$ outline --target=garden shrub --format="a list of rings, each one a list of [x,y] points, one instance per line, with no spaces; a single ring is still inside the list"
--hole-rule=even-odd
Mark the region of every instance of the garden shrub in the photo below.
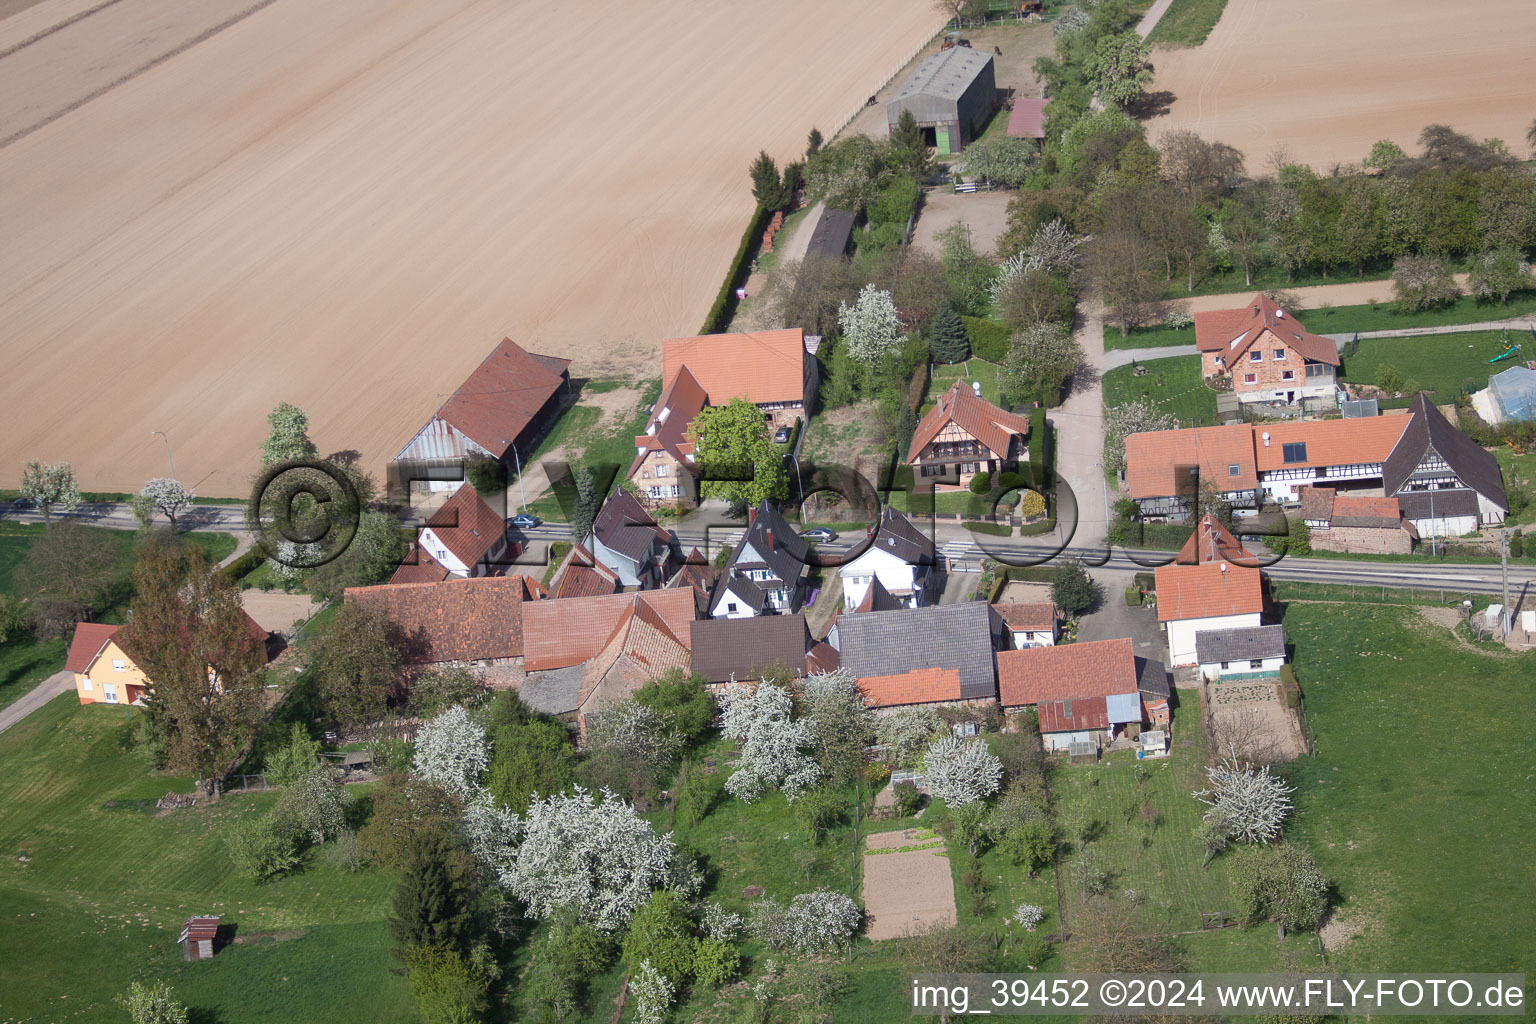
[[[977,357],[995,363],[1002,363],[1007,357],[1012,330],[1006,325],[982,318],[965,315],[962,319],[969,337],[971,353]]]
[[[969,488],[973,494],[980,495],[984,495],[990,490],[991,480],[989,472],[982,471],[975,474],[970,483]]]

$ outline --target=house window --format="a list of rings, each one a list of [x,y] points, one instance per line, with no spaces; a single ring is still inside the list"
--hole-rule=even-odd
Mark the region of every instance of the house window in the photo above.
[[[1230,662],[1224,661],[1220,663],[1220,667],[1222,671],[1227,671],[1230,667]]]
[[[1240,464],[1228,464],[1228,473],[1229,477],[1236,477],[1240,475]]]
[[[445,560],[447,552],[443,549],[438,549],[436,553],[438,560]]]
[[[961,722],[953,724],[952,729],[953,735],[959,738],[966,738],[975,736],[977,733],[977,727],[975,722]]]
[[[104,684],[103,688],[104,698],[105,702],[112,703],[117,703],[117,698],[115,685],[111,684]]]
[[[1256,349],[1250,352],[1249,357],[1250,362],[1257,363],[1262,361],[1262,352]]]
[[[1256,383],[1256,374],[1250,373],[1244,375],[1244,384],[1252,384]]]
[[[1286,350],[1279,348],[1273,350],[1273,357],[1275,361],[1284,361],[1286,358]]]
[[[113,670],[117,672],[125,672],[125,665],[123,660],[118,659],[114,659],[112,663]]]
[[[642,470],[642,478],[649,479],[651,475],[649,468]]]
[[[1263,667],[1263,663],[1261,659],[1251,659],[1249,662],[1249,669],[1260,669]]]
[[[680,495],[681,491],[680,485],[672,485],[670,488],[670,492],[669,496],[676,497]]]
[[[92,681],[87,677],[83,679],[83,690],[87,691],[91,691],[93,687]]]
[[[1328,368],[1327,364],[1317,363],[1308,363],[1305,368],[1306,376],[1310,377],[1319,376],[1326,376],[1328,372]]]
[[[1296,378],[1293,370],[1282,371],[1282,380],[1287,381],[1292,381]]]
[[[666,478],[669,474],[669,468],[665,465],[658,465],[656,468],[656,476],[659,478]]]
[[[727,602],[727,614],[735,614],[737,611],[738,605],[734,602]]]

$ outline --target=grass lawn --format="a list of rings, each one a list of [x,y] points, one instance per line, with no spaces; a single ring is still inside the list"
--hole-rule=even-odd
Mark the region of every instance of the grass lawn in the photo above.
[[[1102,380],[1104,406],[1110,408],[1147,396],[1160,410],[1175,415],[1182,427],[1216,425],[1216,393],[1204,384],[1201,374],[1201,364],[1198,356],[1180,356],[1143,362],[1149,373],[1137,377],[1132,366],[1117,367],[1106,372]]]
[[[1502,331],[1484,331],[1420,337],[1360,340],[1356,355],[1344,354],[1341,380],[1358,384],[1374,384],[1380,367],[1386,363],[1398,370],[1405,382],[1416,383],[1423,389],[1432,391],[1436,404],[1450,404],[1464,388],[1481,389],[1486,387],[1489,374],[1516,364],[1511,360],[1489,365],[1488,360],[1504,352],[1512,343],[1524,340],[1529,347],[1531,339],[1522,332],[1510,331],[1507,336]]]
[[[1363,931],[1329,959],[1344,970],[1394,971],[1450,969],[1469,971],[1524,970],[1536,953],[1536,942],[1525,915],[1510,910],[1536,901],[1536,878],[1530,871],[1529,852],[1536,843],[1536,822],[1526,801],[1512,795],[1530,791],[1529,713],[1536,654],[1483,654],[1456,643],[1447,629],[1427,624],[1410,608],[1349,604],[1289,604],[1283,615],[1318,752],[1292,768],[1298,814],[1288,833],[1310,851],[1325,874],[1338,883],[1340,923],[1360,925]],[[1454,907],[1456,925],[1446,918]]]
[[[1451,305],[1443,308],[1413,313],[1398,313],[1388,301],[1355,305],[1333,306],[1297,310],[1297,316],[1312,333],[1332,335],[1494,321],[1536,313],[1536,292],[1516,294],[1504,305],[1482,302],[1471,296],[1463,296]],[[1105,349],[1130,349],[1195,344],[1194,326],[1177,329],[1159,325],[1132,329],[1128,337],[1122,338],[1118,329],[1109,326],[1105,331]]]
[[[948,365],[934,365],[923,403],[917,414],[919,418],[934,405],[938,397],[943,394],[958,380],[963,378],[968,383],[980,381],[982,398],[993,404],[1002,407],[999,382],[1002,369],[1000,365],[977,358],[972,358],[963,363]]]
[[[1506,489],[1516,486],[1531,488],[1536,482],[1536,451],[1529,451],[1522,455],[1517,455],[1508,445],[1492,450],[1503,471]],[[1536,522],[1536,504],[1519,516],[1511,516],[1510,524]]]
[[[1194,47],[1203,43],[1220,18],[1227,0],[1173,0],[1147,39],[1150,44],[1174,47]]]
[[[0,646],[0,708],[7,706],[63,667],[68,644],[66,638],[43,640],[23,633]],[[31,545],[46,530],[42,524],[0,522],[0,593],[13,593],[14,569],[23,562]],[[101,532],[113,543],[120,571],[125,579],[130,571],[138,533],[95,527],[83,527],[88,530]],[[203,548],[211,560],[220,560],[232,553],[236,545],[235,537],[224,533],[195,532],[181,535]],[[102,621],[121,622],[121,608],[110,608],[100,616]]]
[[[178,811],[163,818],[141,809],[169,790],[189,790],[191,779],[152,774],[140,754],[124,748],[129,729],[118,707],[81,706],[67,693],[0,736],[0,851],[0,901],[7,923],[0,931],[0,1015],[9,1020],[118,1019],[110,1000],[134,979],[166,978],[190,1006],[223,1023],[355,1019],[407,1022],[418,1019],[403,979],[392,973],[386,919],[393,877],[373,872],[352,873],[322,854],[294,876],[261,886],[233,874],[219,836],[234,821],[266,812],[275,794],[229,796],[215,806]],[[227,947],[210,963],[185,964],[175,940],[181,923],[188,915],[218,913],[244,937],[271,931],[301,931],[289,941]],[[59,972],[64,961],[89,961],[92,970]]]
[[[596,405],[584,404],[581,399],[559,419],[527,461],[530,465],[546,458],[558,448],[563,448],[568,462],[597,468],[607,466],[609,472],[621,474],[627,469],[634,455],[633,437],[644,431],[646,415],[643,411],[659,398],[662,384],[658,378],[644,381],[598,380],[582,384],[582,392],[600,394],[622,387],[640,388],[641,396],[632,414],[627,418],[603,430],[597,429],[604,413]],[[527,502],[527,510],[548,522],[569,522],[569,516],[564,505],[551,488]],[[512,494],[517,494],[515,476],[512,482]]]

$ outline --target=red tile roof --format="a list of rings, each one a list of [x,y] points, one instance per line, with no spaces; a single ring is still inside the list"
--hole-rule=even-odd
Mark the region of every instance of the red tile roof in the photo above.
[[[663,344],[663,380],[671,383],[683,367],[687,367],[708,396],[711,405],[724,405],[738,396],[757,404],[803,401],[805,396],[805,351],[803,330],[794,329],[667,339]]]
[[[1286,313],[1266,295],[1256,293],[1246,306],[1236,309],[1218,310],[1194,314],[1197,348],[1203,352],[1220,353],[1226,366],[1231,369],[1265,331],[1306,359],[1336,366],[1340,365],[1337,346],[1334,340],[1310,333],[1293,317]]]
[[[492,352],[436,414],[499,459],[562,385],[570,360],[529,353],[507,337]]]
[[[819,641],[814,644],[806,656],[806,673],[829,673],[836,670],[840,665],[840,652],[825,641]]]
[[[585,547],[579,544],[573,546],[557,568],[549,588],[549,596],[554,599],[610,595],[622,589],[616,574],[607,567],[595,561]]]
[[[701,616],[706,613],[708,604],[715,582],[715,570],[696,547],[690,550],[682,566],[665,584],[667,589],[682,588],[691,588],[694,592]]]
[[[692,466],[687,457],[694,452],[694,443],[689,432],[693,422],[708,403],[706,391],[686,365],[678,370],[655,404],[644,434],[634,436],[637,452],[626,475],[632,477],[644,458],[652,451],[665,450],[683,466]]]
[[[1158,617],[1161,622],[1263,612],[1263,587],[1259,569],[1220,562],[1195,565],[1165,565],[1155,569],[1155,579]]]
[[[1242,565],[1258,565],[1255,557],[1209,512],[1197,525],[1175,558],[1175,563],[1189,565],[1223,560]]]
[[[893,675],[859,677],[858,685],[870,707],[876,708],[962,700],[960,673],[957,669],[937,668],[924,668]]]
[[[1177,496],[1192,493],[1193,482],[1187,470],[1198,466],[1198,481],[1210,481],[1221,491],[1253,490],[1257,485],[1257,466],[1255,458],[1253,428],[1245,424],[1137,433],[1125,438],[1127,494],[1134,499]],[[1235,475],[1230,471],[1233,466],[1238,467]]]
[[[451,576],[448,569],[421,550],[414,540],[409,546],[407,555],[388,581],[393,584],[439,582]]]
[[[1010,137],[1044,139],[1043,114],[1047,100],[1038,98],[1015,98],[1013,108],[1010,114],[1006,132]]]
[[[526,608],[538,603],[543,591],[535,580],[519,575],[497,577],[457,578],[436,582],[392,584],[346,589],[344,600],[383,609],[407,634],[409,645],[408,661],[419,663],[515,658],[523,655]]]
[[[97,623],[81,622],[76,625],[64,668],[67,672],[84,673],[113,637],[122,627],[118,625],[109,625]]]
[[[525,651],[525,669],[531,672],[565,667],[587,661],[603,649],[636,598],[656,611],[669,630],[678,637],[689,636],[689,625],[697,616],[693,591],[689,588],[568,599],[533,603],[524,609]]]
[[[652,679],[674,668],[688,670],[690,660],[688,642],[677,635],[651,606],[641,599],[639,594],[631,594],[629,605],[601,650],[586,664],[576,707],[589,711],[621,700]]]
[[[1007,626],[1014,631],[1033,631],[1054,629],[1057,617],[1056,606],[1051,602],[1007,602],[995,604],[994,608]]]
[[[1013,435],[1027,436],[1029,427],[1028,418],[1007,412],[984,400],[975,396],[970,386],[963,379],[957,381],[920,420],[916,428],[906,461],[908,465],[914,464],[922,451],[951,421],[993,451],[1000,458],[1006,458]]]
[[[467,567],[474,567],[496,543],[504,538],[507,532],[506,521],[483,500],[473,486],[466,483],[458,488],[426,522],[425,526]]]
[[[1403,414],[1346,419],[1287,422],[1248,426],[1253,433],[1258,470],[1266,472],[1284,468],[1383,462],[1401,437],[1411,418]],[[1284,459],[1284,445],[1293,443],[1306,443],[1305,461],[1287,463]],[[1262,437],[1266,432],[1270,435],[1267,445]]]
[[[997,659],[1000,704],[1007,707],[1037,704],[1045,701],[1074,700],[1137,692],[1138,678],[1132,640],[1121,638],[998,652]]]

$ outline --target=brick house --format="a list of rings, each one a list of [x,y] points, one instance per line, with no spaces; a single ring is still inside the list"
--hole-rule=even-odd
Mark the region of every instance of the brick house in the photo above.
[[[475,489],[466,483],[460,486],[424,524],[402,563],[391,577],[390,583],[438,582],[451,578],[466,578],[503,575],[521,552],[521,544],[509,538],[507,522],[483,500]]]
[[[1196,346],[1201,356],[1204,377],[1231,377],[1233,389],[1240,402],[1276,402],[1292,405],[1302,398],[1333,397],[1337,390],[1336,374],[1341,362],[1334,340],[1313,334],[1261,292],[1243,308],[1195,313]]]
[[[1068,751],[1073,744],[1090,744],[1096,750],[1118,739],[1138,736],[1145,715],[1139,688],[1139,672],[1131,639],[1122,638],[999,652],[996,656],[999,700],[1005,713],[1017,713],[1033,706],[1037,714],[1040,734],[1046,751]]]
[[[905,463],[914,469],[916,489],[952,490],[967,487],[978,471],[993,474],[1015,467],[1028,458],[1027,438],[1029,429],[1028,418],[1005,411],[977,396],[964,380],[959,380],[941,396],[917,424]]]
[[[663,345],[663,391],[642,434],[635,437],[636,455],[626,475],[643,499],[652,503],[688,504],[696,500],[696,470],[692,458],[695,439],[691,432],[694,421],[705,406],[722,406],[739,397],[759,406],[771,431],[791,427],[810,413],[819,383],[819,371],[811,341],[798,329],[667,339]]]
[[[1309,486],[1298,489],[1300,504],[1299,514],[1310,529],[1310,546],[1315,549],[1345,552],[1388,554],[1409,554],[1418,536],[1415,526],[1404,518],[1398,498],[1392,497],[1363,497],[1341,494],[1329,487]]]

